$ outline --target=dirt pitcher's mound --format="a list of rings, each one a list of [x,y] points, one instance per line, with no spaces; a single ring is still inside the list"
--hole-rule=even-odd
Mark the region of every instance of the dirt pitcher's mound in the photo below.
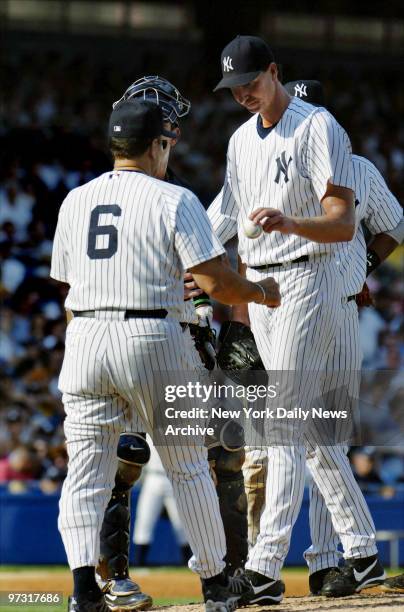
[[[281,602],[279,606],[267,608],[276,612],[362,612],[374,610],[378,612],[404,612],[404,595],[375,594],[369,595],[362,594],[354,596],[337,599],[330,599],[323,597],[287,597]],[[159,607],[157,612],[203,612],[203,605],[183,605],[181,606],[173,606]],[[266,609],[262,607],[249,607],[245,608],[246,612],[262,612]]]

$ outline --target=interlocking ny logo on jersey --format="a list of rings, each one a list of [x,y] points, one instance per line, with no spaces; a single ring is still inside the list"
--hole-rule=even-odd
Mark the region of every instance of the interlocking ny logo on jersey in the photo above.
[[[292,160],[292,157],[289,158],[288,162],[286,162],[286,151],[281,152],[281,156],[276,159],[277,167],[277,173],[275,178],[275,182],[278,184],[280,180],[281,176],[281,172],[284,176],[284,182],[286,183],[289,181],[288,172],[289,165]]]
[[[223,58],[223,71],[226,72],[233,70],[232,62],[232,58],[229,56],[227,56]]]
[[[301,83],[302,84],[297,84],[294,86],[295,94],[296,97],[301,97],[306,96],[307,98],[307,87],[305,84]]]

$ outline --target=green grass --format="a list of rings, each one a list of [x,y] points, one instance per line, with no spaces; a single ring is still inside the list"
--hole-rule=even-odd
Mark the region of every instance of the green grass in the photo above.
[[[64,598],[63,602],[57,605],[28,605],[0,605],[0,612],[60,612],[67,609],[67,598]]]

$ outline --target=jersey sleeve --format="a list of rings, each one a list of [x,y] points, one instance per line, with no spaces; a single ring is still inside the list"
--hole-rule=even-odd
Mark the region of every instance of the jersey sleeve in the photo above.
[[[238,229],[237,223],[238,209],[230,189],[229,188],[227,183],[225,183],[218,195],[215,198],[209,207],[207,212],[213,228],[223,246],[231,239],[237,235]]]
[[[51,267],[50,276],[55,279],[62,282],[69,283],[70,262],[68,254],[67,243],[66,211],[66,210],[63,204],[59,212],[57,225],[53,243],[51,262]]]
[[[400,246],[403,243],[404,239],[404,218],[402,218],[398,225],[394,228],[393,229],[386,232],[385,233],[395,240]]]
[[[389,189],[382,176],[375,166],[372,165],[370,172],[369,170],[370,190],[364,220],[365,224],[370,231],[374,234],[387,232],[397,227],[403,217],[403,210],[398,201]]]
[[[234,192],[234,185],[238,190],[238,185],[234,162],[234,150],[235,142],[233,136],[230,140],[227,153],[227,160],[224,184],[221,190],[208,209],[208,215],[211,221],[213,228],[222,244],[225,244],[236,235],[238,230],[237,223],[239,208]]]
[[[352,171],[352,153],[350,141],[345,131],[330,113],[324,109],[319,109],[313,114],[309,124],[303,154],[303,165],[306,177],[310,179],[317,197],[321,201],[326,192],[328,182],[338,186],[354,189]]]
[[[175,227],[175,247],[184,268],[187,269],[214,258],[226,252],[213,230],[211,223],[205,210],[197,197],[189,192],[185,192],[182,196],[177,209]]]

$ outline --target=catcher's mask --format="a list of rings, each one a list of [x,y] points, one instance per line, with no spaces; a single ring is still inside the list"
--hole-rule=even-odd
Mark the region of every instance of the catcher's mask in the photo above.
[[[164,120],[176,126],[179,118],[186,116],[189,112],[191,107],[191,103],[181,95],[177,88],[164,78],[153,76],[146,76],[137,80],[129,86],[120,99],[113,103],[113,108],[122,101],[135,97],[150,100],[155,102],[162,108]]]

